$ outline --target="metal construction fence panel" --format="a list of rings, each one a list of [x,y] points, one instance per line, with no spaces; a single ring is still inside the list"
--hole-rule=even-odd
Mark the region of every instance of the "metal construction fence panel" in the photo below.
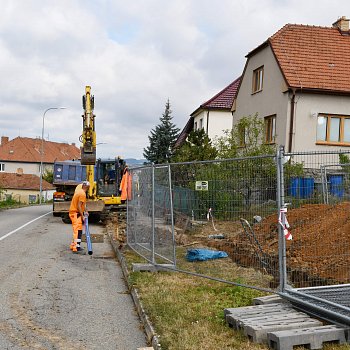
[[[255,269],[255,277],[249,281],[247,276],[239,276],[240,281],[244,284],[258,283],[261,287],[275,289],[279,284],[278,245],[278,233],[276,228],[271,231],[265,224],[263,218],[272,216],[276,217],[277,208],[276,193],[276,168],[275,155],[212,161],[171,164],[174,204],[175,229],[179,237],[186,231],[189,237],[197,235],[201,237],[201,243],[213,249],[225,251],[237,266]],[[210,275],[210,269],[205,274]]]
[[[152,210],[153,206],[153,193],[152,189],[153,183],[153,169],[149,167],[144,167],[136,169],[131,169],[130,172],[132,180],[132,195],[130,200],[128,200],[127,211],[127,242],[129,246],[148,261],[152,261],[154,256],[152,246],[154,230],[153,218],[153,214]]]
[[[295,288],[343,284],[350,283],[350,183],[350,168],[349,163],[350,151],[334,151],[332,152],[299,152],[285,154],[284,175],[284,201],[287,205],[287,219],[290,226],[289,230],[293,239],[286,241],[286,261],[287,283]],[[294,174],[289,173],[291,168],[295,168]]]
[[[128,201],[127,238],[128,245],[148,261],[154,263],[168,263],[175,264],[175,245],[174,240],[173,217],[170,170],[170,166],[142,167],[130,170],[132,178],[132,198]]]
[[[239,278],[241,284],[282,292],[286,289],[344,284],[350,283],[350,151],[314,152],[303,152],[285,153],[281,147],[275,155],[270,155],[222,160],[168,164],[160,166],[148,166],[131,169],[133,196],[128,203],[128,224],[127,237],[129,246],[150,262],[158,264],[171,262],[176,265],[176,254],[185,254],[184,249],[190,249],[197,240],[202,247],[225,251],[235,266],[251,269],[254,279],[242,274]],[[212,269],[208,267],[204,274],[210,277]],[[227,276],[227,281],[232,281],[232,276]]]
[[[158,263],[167,263],[176,264],[174,232],[173,217],[173,210],[171,190],[171,182],[170,165],[165,166],[158,166],[154,167],[154,227],[155,231],[154,242],[154,252]]]

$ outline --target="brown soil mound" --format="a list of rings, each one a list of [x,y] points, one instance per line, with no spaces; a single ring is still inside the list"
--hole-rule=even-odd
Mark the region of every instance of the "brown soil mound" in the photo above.
[[[344,202],[336,205],[312,204],[304,205],[299,208],[288,210],[287,217],[293,238],[291,241],[286,241],[287,253],[287,263],[288,277],[295,286],[299,287],[303,286],[318,285],[350,282],[350,202]],[[262,222],[253,226],[253,232],[261,251],[256,242],[248,238],[243,229],[236,223],[230,223],[230,230],[227,222],[223,227],[217,222],[218,233],[228,232],[223,240],[208,240],[208,245],[228,252],[234,261],[244,266],[263,267],[278,279],[278,219],[276,214],[264,218]],[[207,225],[203,232],[213,231],[211,226]]]

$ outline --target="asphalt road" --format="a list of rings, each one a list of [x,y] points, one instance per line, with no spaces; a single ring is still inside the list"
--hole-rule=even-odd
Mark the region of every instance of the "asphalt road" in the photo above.
[[[0,211],[0,349],[36,349],[45,350],[50,349],[79,350],[83,349],[114,350],[134,350],[147,345],[144,333],[122,275],[121,269],[106,236],[104,243],[93,245],[94,252],[93,256],[72,253],[68,247],[72,236],[71,225],[63,224],[60,218],[54,217],[50,214],[51,207],[45,205]],[[104,227],[90,224],[90,233],[103,233]]]

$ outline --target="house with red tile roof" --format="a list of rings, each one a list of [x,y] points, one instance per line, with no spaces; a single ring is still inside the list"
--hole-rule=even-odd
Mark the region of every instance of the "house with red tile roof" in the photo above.
[[[0,172],[0,201],[10,198],[19,202],[28,204],[37,202],[39,198],[40,177],[32,174],[23,174],[20,170],[16,173],[10,173]],[[42,186],[42,196],[44,200],[48,200],[52,199],[53,193],[55,191],[55,187],[51,184],[44,180],[43,179]]]
[[[206,134],[212,139],[223,135],[223,131],[232,128],[232,108],[234,100],[236,96],[238,87],[240,82],[240,77],[239,77],[210,99],[202,104],[193,112],[192,112],[188,121],[184,128],[181,132],[175,144],[175,147],[180,147],[184,142],[191,131],[199,129],[205,129]]]
[[[74,144],[60,143],[43,140],[39,138],[17,137],[11,140],[7,136],[2,136],[0,147],[0,173],[2,176],[0,179],[0,188],[6,189],[10,191],[19,189],[21,182],[25,191],[34,191],[39,190],[40,171],[41,161],[43,165],[43,174],[48,170],[52,171],[54,162],[67,160],[80,159],[80,150]],[[6,182],[1,184],[1,179]],[[9,178],[6,177],[8,174]]]
[[[286,25],[256,48],[247,54],[247,59],[234,104],[232,108],[233,118],[233,124],[239,121],[242,117],[256,114],[265,120],[265,143],[284,145],[287,151],[338,149],[350,146],[350,62],[349,58],[350,44],[349,20],[342,16],[330,27],[290,24]]]

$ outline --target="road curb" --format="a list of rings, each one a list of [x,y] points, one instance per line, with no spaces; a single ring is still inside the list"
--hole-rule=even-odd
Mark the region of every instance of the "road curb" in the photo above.
[[[155,332],[153,327],[144,309],[139,296],[137,289],[130,284],[129,279],[129,273],[126,261],[123,255],[118,243],[113,238],[113,231],[107,228],[107,234],[108,236],[114,251],[115,251],[117,258],[121,266],[124,277],[131,295],[136,308],[138,314],[144,327],[147,339],[151,344],[154,350],[161,350],[161,346],[159,342],[158,336]]]

